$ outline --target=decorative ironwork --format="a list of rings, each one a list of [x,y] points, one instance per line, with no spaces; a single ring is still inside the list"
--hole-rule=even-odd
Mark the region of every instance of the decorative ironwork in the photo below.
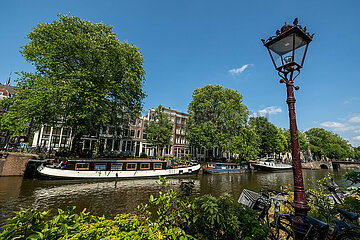
[[[298,28],[300,30],[307,36],[312,40],[314,35],[314,33],[312,34],[308,33],[307,30],[306,26],[304,27],[303,27],[300,25],[298,25],[298,18],[295,18],[294,22],[293,20],[293,25],[290,25],[285,22],[284,26],[282,26],[280,30],[276,30],[275,36],[270,36],[267,40],[263,39],[261,39],[264,45],[266,44],[275,38],[280,36],[286,32],[294,28]]]

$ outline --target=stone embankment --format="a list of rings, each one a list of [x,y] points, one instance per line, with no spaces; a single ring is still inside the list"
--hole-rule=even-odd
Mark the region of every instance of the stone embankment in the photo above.
[[[1,152],[2,157],[0,159],[0,176],[23,176],[29,159],[37,158],[38,156],[34,154],[23,153],[11,152]]]
[[[314,161],[312,162],[308,162],[302,163],[302,168],[305,169],[333,169],[333,167],[332,162],[326,161]]]

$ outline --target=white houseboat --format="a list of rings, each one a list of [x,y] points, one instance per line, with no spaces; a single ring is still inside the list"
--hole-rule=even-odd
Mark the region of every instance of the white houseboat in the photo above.
[[[168,167],[166,161],[145,159],[77,159],[75,160],[70,160],[64,161],[59,164],[53,164],[49,165],[43,164],[37,168],[37,177],[43,179],[122,179],[145,178],[156,178],[159,176],[171,176],[196,175],[200,169],[200,164],[182,165]]]
[[[273,159],[269,158],[267,159],[263,158],[256,161],[256,162],[251,164],[252,166],[255,170],[268,171],[276,171],[287,170],[291,170],[293,165],[281,163],[275,163],[277,162]]]

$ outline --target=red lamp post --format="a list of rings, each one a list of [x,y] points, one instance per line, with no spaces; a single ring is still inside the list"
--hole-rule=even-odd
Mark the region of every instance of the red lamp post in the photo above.
[[[281,78],[280,83],[285,83],[287,88],[287,101],[289,112],[292,152],[292,166],[294,181],[294,201],[291,203],[295,211],[295,216],[293,220],[292,227],[296,240],[303,239],[308,229],[308,225],[304,219],[310,209],[307,203],[304,188],[300,155],[300,149],[298,141],[298,133],[296,121],[294,89],[299,90],[298,86],[294,86],[294,81],[299,74],[304,62],[309,43],[311,42],[314,34],[311,35],[306,32],[306,27],[301,27],[296,17],[292,25],[285,24],[281,29],[276,31],[276,36],[270,37],[267,40],[261,39],[265,47],[267,48],[276,70]]]

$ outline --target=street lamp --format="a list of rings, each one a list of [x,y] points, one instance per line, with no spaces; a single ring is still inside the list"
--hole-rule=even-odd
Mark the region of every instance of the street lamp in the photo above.
[[[292,25],[285,24],[281,29],[276,31],[276,36],[269,37],[267,40],[261,39],[265,47],[267,48],[275,68],[281,78],[280,83],[285,83],[287,88],[287,102],[289,111],[292,154],[292,166],[294,181],[294,198],[292,205],[295,211],[295,216],[292,223],[292,229],[296,239],[303,239],[308,229],[308,225],[304,219],[310,209],[307,203],[304,188],[300,155],[300,149],[298,141],[298,133],[296,121],[294,89],[299,90],[298,86],[294,87],[294,81],[299,74],[304,62],[309,43],[312,41],[314,34],[311,35],[306,32],[306,27],[301,27],[296,17]]]

